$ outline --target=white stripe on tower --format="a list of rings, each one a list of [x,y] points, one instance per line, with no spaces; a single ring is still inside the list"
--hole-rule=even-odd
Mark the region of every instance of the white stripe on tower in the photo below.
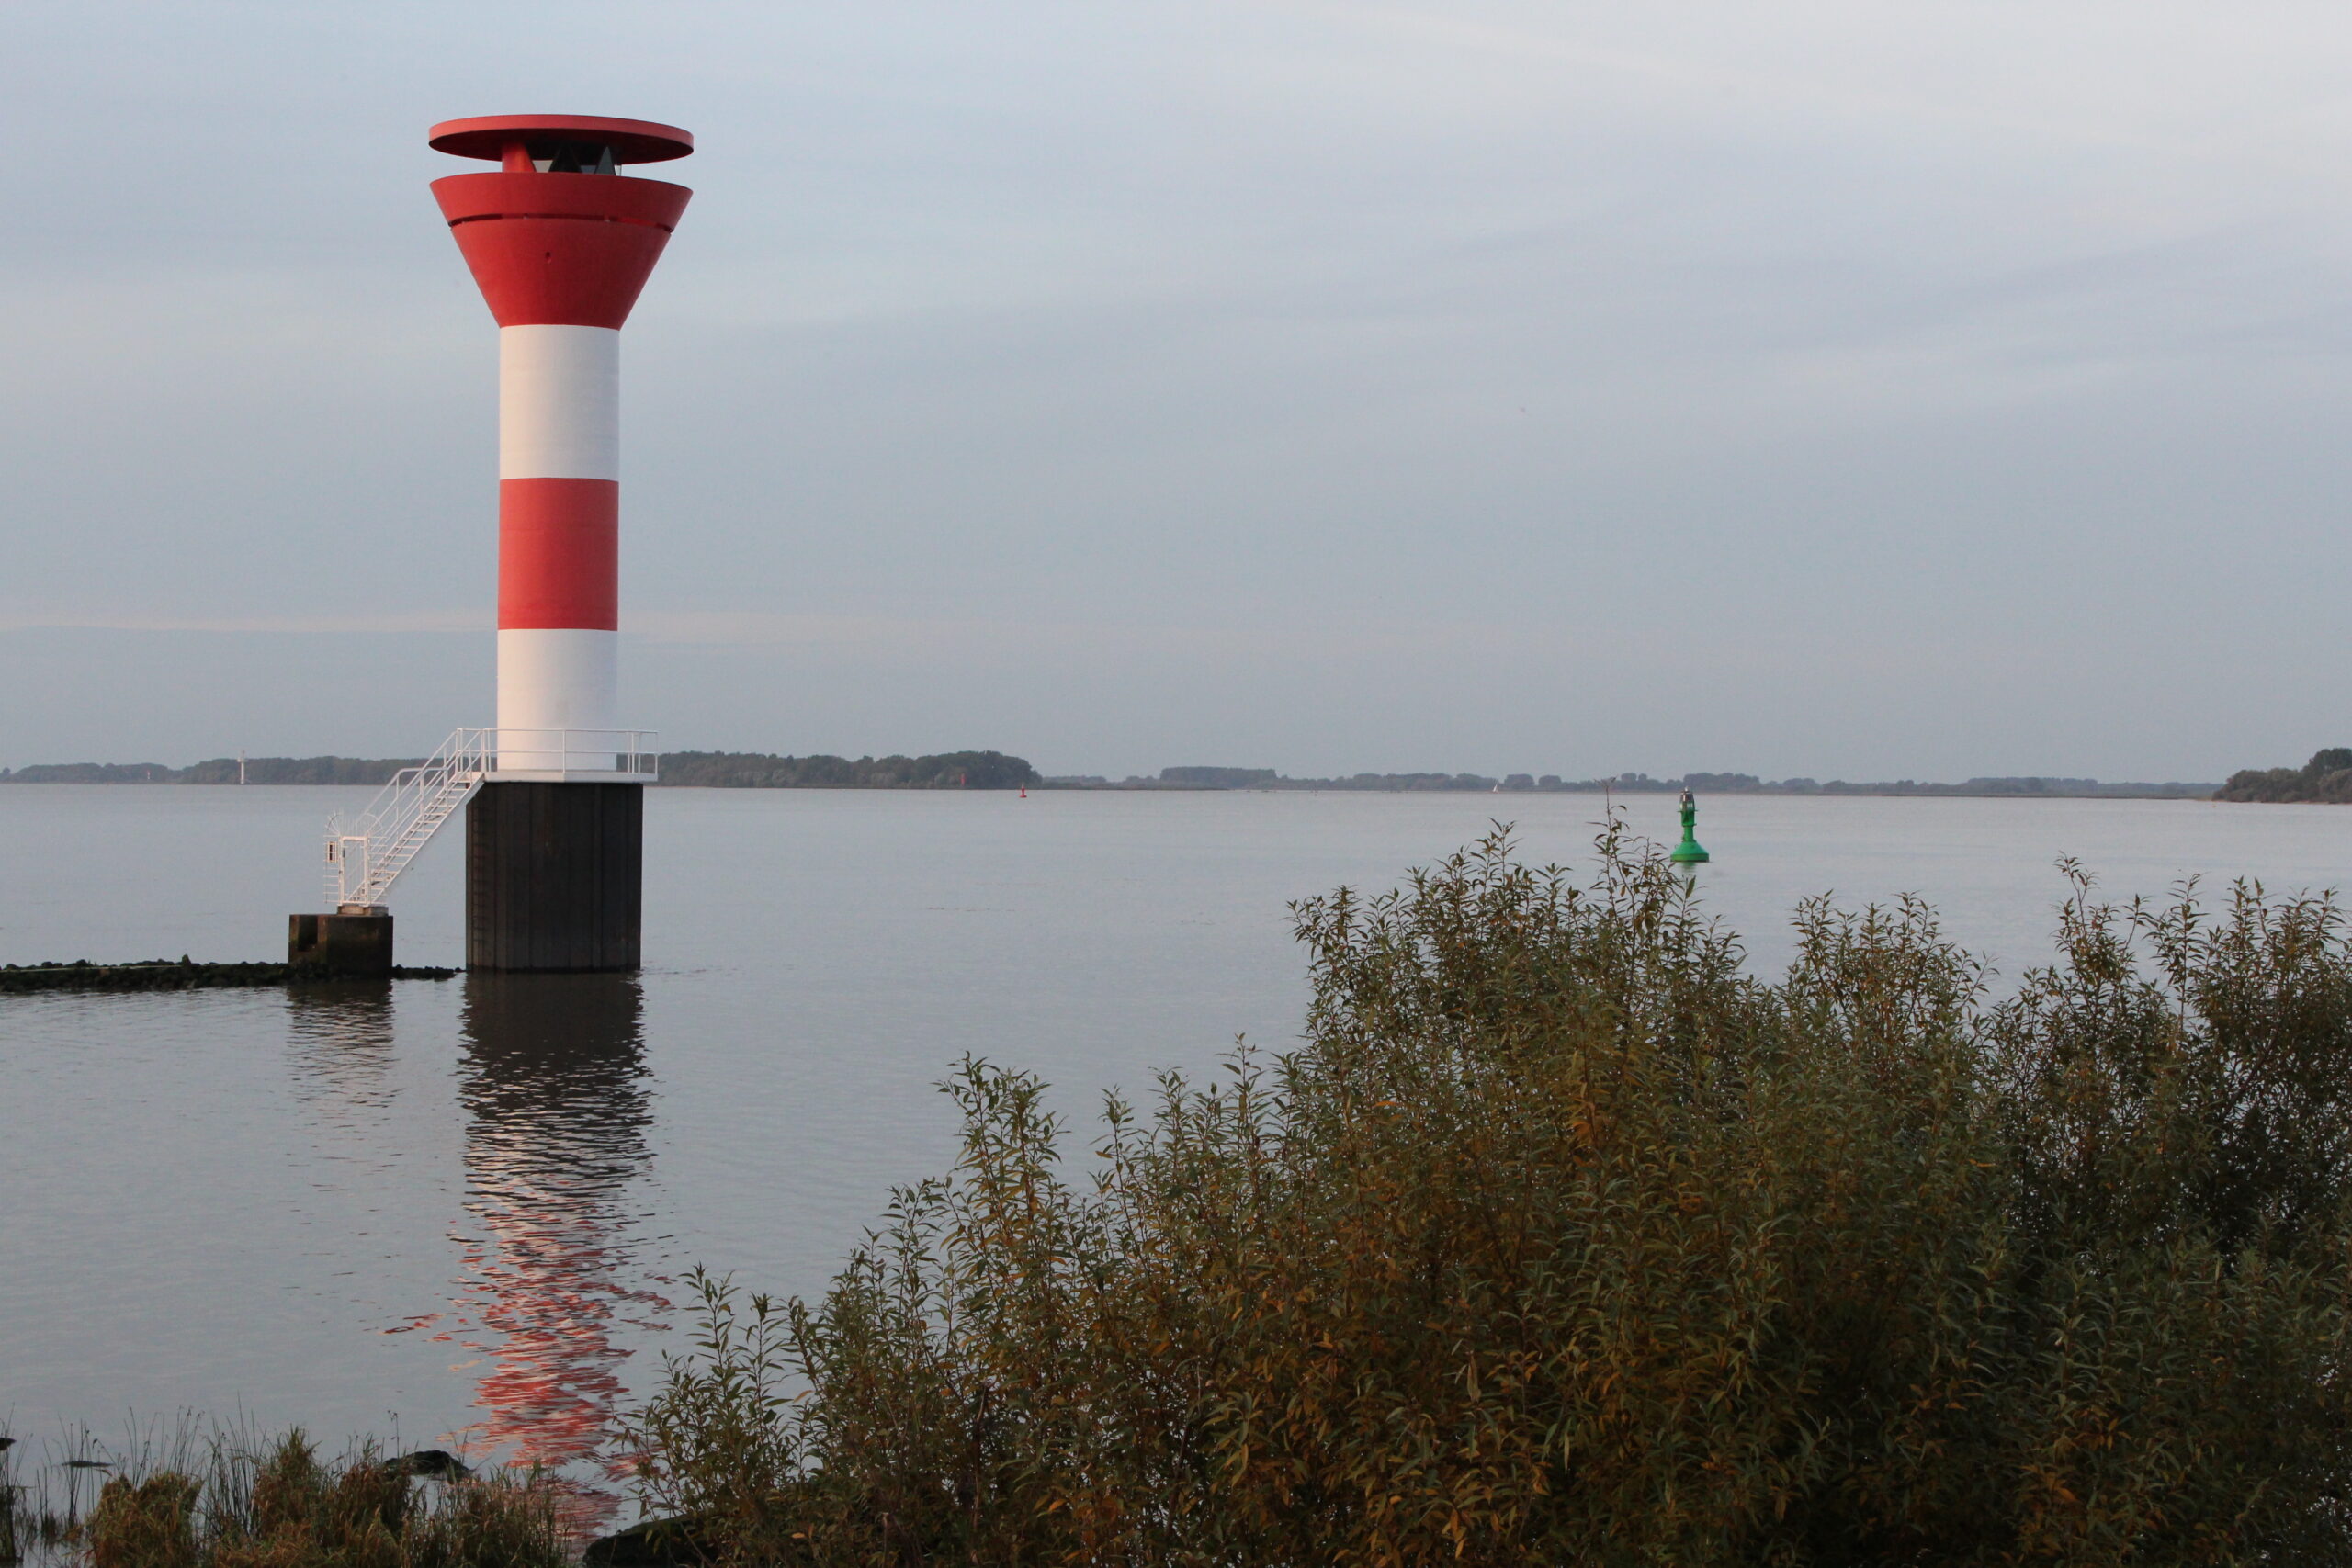
[[[501,329],[500,474],[506,522],[505,592],[498,643],[498,725],[512,733],[502,745],[503,768],[562,767],[568,759],[549,753],[555,738],[519,732],[612,729],[617,723],[617,632],[599,593],[563,569],[576,561],[587,537],[547,541],[558,550],[548,557],[524,547],[523,528],[593,525],[599,502],[618,481],[618,330],[599,326],[533,324]],[[571,767],[611,767],[609,756],[571,756]],[[601,481],[589,486],[514,481]]]
[[[548,478],[618,480],[618,329],[574,325],[517,325],[500,330],[500,479],[507,479]]]
[[[512,732],[511,744],[502,741],[502,766],[508,769],[554,768],[564,764],[551,755],[536,755],[558,745],[553,730],[611,730],[616,727],[617,634],[596,628],[501,628],[497,635],[497,710],[501,732]],[[575,757],[571,767],[612,766]]]

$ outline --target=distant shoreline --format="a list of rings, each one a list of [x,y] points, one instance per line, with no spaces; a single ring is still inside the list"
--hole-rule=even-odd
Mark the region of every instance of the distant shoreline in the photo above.
[[[1408,774],[1317,779],[1279,778],[1227,783],[1136,778],[1115,782],[1099,778],[1046,778],[1042,788],[1105,791],[1207,791],[1341,793],[1449,793],[1524,795],[1673,795],[1687,789],[1697,795],[1989,798],[2211,799],[2218,784],[2194,782],[2142,783],[2060,778],[1974,778],[1955,784],[1911,780],[1868,782],[1796,780],[1763,781],[1742,775],[1693,774],[1662,780],[1640,773],[1602,780],[1560,780],[1550,776],[1526,783],[1521,774],[1497,779],[1476,775]]]
[[[2062,776],[1975,777],[1953,784],[1910,780],[1856,782],[1798,777],[1774,781],[1742,773],[1695,773],[1669,779],[1632,772],[1607,778],[1568,780],[1555,774],[1364,773],[1326,778],[1288,777],[1272,769],[1170,767],[1152,776],[1042,775],[1027,760],[997,751],[964,751],[921,756],[842,757],[723,752],[664,753],[658,787],[1230,792],[1541,794],[1614,795],[1673,794],[1984,798],[2213,799],[2223,785],[2193,782],[2112,782]],[[321,758],[215,758],[182,768],[149,762],[40,764],[0,770],[0,784],[378,786],[423,759]]]

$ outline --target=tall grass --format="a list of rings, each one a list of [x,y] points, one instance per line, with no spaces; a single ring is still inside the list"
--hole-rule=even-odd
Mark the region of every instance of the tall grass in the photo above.
[[[559,1568],[573,1559],[550,1490],[533,1477],[499,1473],[447,1480],[420,1477],[413,1461],[386,1459],[367,1446],[329,1461],[300,1429],[274,1437],[191,1418],[135,1428],[120,1447],[107,1450],[85,1428],[71,1429],[37,1468],[14,1447],[0,1456],[0,1560],[117,1568]]]
[[[1315,987],[1305,1045],[1273,1058],[1243,1052],[1207,1084],[1168,1077],[1148,1112],[1111,1099],[1098,1133],[1077,1149],[1034,1077],[972,1061],[951,1086],[966,1125],[956,1169],[906,1191],[820,1300],[775,1303],[704,1276],[702,1334],[635,1421],[644,1500],[710,1551],[740,1562],[1237,1564],[2345,1563],[2352,1560],[2346,1383],[2352,1248],[2352,957],[2335,903],[2239,888],[2222,905],[2104,906],[2076,872],[2052,964],[1999,999],[1924,906],[1797,911],[1798,954],[1783,977],[1756,979],[1666,865],[1610,832],[1592,886],[1517,863],[1500,833],[1377,899],[1342,891],[1295,908]]]

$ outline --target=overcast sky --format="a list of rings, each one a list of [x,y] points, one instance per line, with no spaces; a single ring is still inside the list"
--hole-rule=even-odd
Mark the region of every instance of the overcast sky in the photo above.
[[[1164,765],[1901,777],[2031,773],[2196,780],[2352,740],[2345,504],[2352,425],[2352,17],[2336,5],[2085,4],[1042,3],[303,4],[10,0],[0,11],[7,239],[0,253],[0,762],[418,751],[491,714],[496,334],[424,188],[461,166],[423,144],[438,118],[545,109],[683,124],[701,151],[663,170],[698,193],[624,337],[624,709],[673,748],[872,753],[994,746],[1056,772],[1152,772]]]

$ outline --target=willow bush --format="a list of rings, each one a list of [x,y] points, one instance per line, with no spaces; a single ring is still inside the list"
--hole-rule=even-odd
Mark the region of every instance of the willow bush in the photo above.
[[[1744,976],[1736,940],[1700,916],[1672,869],[1611,833],[1591,888],[1516,863],[1501,832],[1382,898],[1340,892],[1295,908],[1315,984],[1305,1046],[1280,1057],[1240,1053],[1208,1084],[1167,1077],[1148,1115],[1113,1099],[1083,1177],[1037,1079],[974,1061],[950,1087],[964,1114],[963,1159],[950,1177],[906,1191],[820,1301],[776,1303],[704,1277],[704,1333],[636,1423],[645,1499],[698,1549],[739,1562],[834,1563],[1392,1564],[2324,1563],[2352,1562],[2345,1391],[2352,961],[2335,904],[2239,887],[2223,908],[2099,905],[2075,869],[2054,964],[1998,999],[1924,906],[1797,911],[1798,955],[1778,982]]]

